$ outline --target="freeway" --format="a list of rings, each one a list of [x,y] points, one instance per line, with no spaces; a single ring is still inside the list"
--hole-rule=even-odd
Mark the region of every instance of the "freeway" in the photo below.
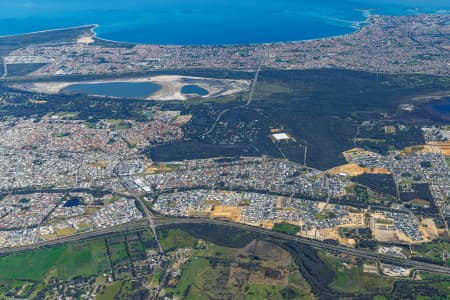
[[[158,217],[153,220],[156,227],[165,226],[172,224],[186,224],[190,223],[199,224],[212,224],[229,227],[249,231],[284,240],[289,240],[310,245],[311,246],[323,249],[335,251],[358,257],[378,260],[387,263],[399,265],[416,268],[428,272],[450,275],[450,268],[448,267],[418,261],[383,255],[369,251],[351,248],[343,246],[335,245],[320,241],[297,236],[293,236],[261,228],[240,223],[231,222],[208,219],[197,219],[175,218],[158,218]]]
[[[150,210],[149,210],[144,202],[141,197],[137,197],[136,199],[140,202],[141,205],[143,210],[144,210],[145,216],[148,221],[151,231],[151,232],[154,236],[157,242],[159,249],[159,250],[162,254],[163,250],[159,240],[153,221],[153,216]]]
[[[153,218],[153,226],[156,228],[170,225],[195,224],[210,224],[231,227],[237,229],[253,232],[270,237],[288,241],[293,241],[309,245],[314,247],[338,252],[358,257],[376,260],[382,262],[414,268],[433,273],[450,275],[450,269],[449,267],[412,260],[388,256],[364,250],[335,245],[320,241],[297,236],[293,236],[261,228],[240,223],[231,222],[209,219],[195,219],[155,216]],[[97,238],[106,235],[142,229],[149,229],[149,224],[147,218],[136,222],[124,224],[108,228],[82,233],[29,245],[4,248],[0,248],[0,256],[35,249],[88,239]]]
[[[149,227],[147,220],[142,220],[132,223],[127,223],[107,228],[84,232],[68,236],[50,240],[40,242],[29,245],[9,247],[0,248],[0,256],[3,256],[19,252],[42,248],[73,242],[89,239],[97,238],[102,236],[135,230],[144,229],[148,229]]]

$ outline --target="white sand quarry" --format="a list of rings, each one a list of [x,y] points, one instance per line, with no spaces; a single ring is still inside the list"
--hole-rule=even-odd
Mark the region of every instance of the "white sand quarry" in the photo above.
[[[173,75],[161,75],[159,76],[106,80],[81,81],[75,82],[42,82],[19,84],[14,84],[13,87],[25,90],[42,93],[54,94],[59,93],[65,88],[75,84],[90,84],[116,82],[152,82],[161,86],[161,89],[146,98],[148,100],[157,100],[161,101],[174,100],[186,100],[193,97],[200,97],[197,95],[188,95],[181,92],[184,85],[195,85],[208,91],[207,95],[201,97],[204,98],[212,98],[230,95],[248,90],[250,86],[250,80],[244,80],[221,79]]]

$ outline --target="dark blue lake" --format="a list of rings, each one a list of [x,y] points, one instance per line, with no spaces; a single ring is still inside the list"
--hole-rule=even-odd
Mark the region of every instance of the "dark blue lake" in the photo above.
[[[196,85],[186,85],[182,87],[181,92],[183,94],[196,94],[201,96],[205,96],[209,94],[209,93],[207,90],[200,87]]]
[[[14,34],[89,24],[97,24],[101,25],[94,31],[102,38],[126,42],[168,44],[236,44],[302,40],[346,34],[357,30],[357,23],[366,19],[368,13],[354,9],[378,9],[374,13],[390,15],[401,15],[423,13],[445,13],[450,11],[450,0],[322,0],[318,1],[304,0],[130,0],[126,1],[118,0],[0,0],[0,35]]]
[[[79,198],[77,197],[73,197],[67,201],[64,205],[64,207],[72,207],[81,205],[81,202]]]
[[[434,105],[433,108],[434,109],[438,112],[442,114],[450,114],[450,100],[449,103],[445,104]]]
[[[63,89],[62,91],[67,91],[86,94],[116,97],[133,98],[144,98],[148,97],[152,95],[156,92],[161,89],[160,85],[150,82],[107,82],[103,83],[92,83],[74,84]]]

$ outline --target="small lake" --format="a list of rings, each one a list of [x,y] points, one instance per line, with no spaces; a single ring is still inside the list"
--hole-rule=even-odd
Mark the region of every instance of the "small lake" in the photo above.
[[[209,93],[207,90],[200,87],[196,85],[186,85],[182,87],[181,92],[183,94],[196,94],[200,96],[205,96],[209,94]]]
[[[61,90],[66,91],[86,94],[93,95],[108,96],[112,97],[135,98],[146,98],[152,95],[163,87],[152,82],[105,82],[103,83],[86,83],[74,84]]]
[[[80,198],[76,197],[73,197],[67,201],[64,205],[64,207],[72,207],[81,205],[81,203]]]
[[[441,114],[450,114],[450,103],[446,104],[441,104],[433,106],[433,108]]]
[[[450,99],[441,99],[443,100],[433,101],[430,103],[426,103],[422,106],[426,113],[431,116],[434,120],[443,120],[450,121]]]

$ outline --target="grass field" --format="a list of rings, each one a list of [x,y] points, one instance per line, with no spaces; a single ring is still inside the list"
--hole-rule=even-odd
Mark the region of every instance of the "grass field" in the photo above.
[[[280,223],[276,223],[273,228],[274,231],[276,231],[289,234],[292,235],[294,235],[300,231],[300,227],[284,222]]]
[[[318,213],[318,214],[315,215],[315,218],[319,220],[325,220],[327,218],[326,215]]]
[[[110,244],[109,248],[110,250],[112,262],[114,264],[120,264],[125,262],[129,259],[128,258],[126,250],[126,246],[125,243],[118,243],[116,244]]]
[[[110,270],[109,258],[107,257],[105,239],[98,239],[68,245],[42,249],[0,257],[0,283],[12,283],[30,280],[40,282],[51,276],[68,281],[78,276],[91,276]],[[128,261],[125,241],[113,244],[109,244],[113,263],[118,264]],[[144,248],[139,240],[130,241],[130,251],[136,255],[143,254]]]
[[[128,244],[130,255],[133,259],[136,259],[140,257],[145,255],[145,251],[143,246],[141,242],[139,240],[135,240],[133,241],[129,241]]]
[[[309,285],[301,276],[296,267],[292,265],[292,258],[288,252],[279,247],[267,242],[253,241],[241,249],[236,249],[215,245],[211,243],[198,244],[198,249],[194,251],[194,255],[185,267],[181,277],[175,287],[168,290],[174,297],[182,299],[313,299]]]
[[[365,273],[362,270],[358,265],[354,265],[351,269],[348,268],[334,256],[327,256],[322,252],[320,252],[320,257],[329,264],[331,268],[335,271],[336,276],[334,280],[331,282],[330,287],[339,291],[351,293],[362,293],[374,291],[386,292],[391,290],[396,279]]]
[[[298,299],[300,295],[299,291],[295,288],[291,287],[278,286],[260,285],[254,284],[250,284],[245,288],[246,292],[243,298],[248,300],[255,299],[277,299],[281,300],[290,299]]]
[[[364,273],[358,266],[350,270],[344,269],[338,270],[336,279],[330,284],[330,287],[341,291],[354,293],[359,292],[367,292],[375,290],[379,290],[384,292],[389,291],[392,287],[395,280],[396,279],[392,279],[375,275]]]
[[[299,292],[309,297],[310,293],[309,285],[295,268],[290,268],[292,259],[289,253],[270,243],[253,241],[242,249],[230,248],[199,240],[180,230],[172,229],[161,233],[163,244],[166,249],[174,249],[178,247],[195,247],[194,254],[182,268],[182,275],[170,288],[165,285],[166,271],[157,271],[149,277],[152,286],[164,283],[164,288],[175,296],[184,299],[215,299],[219,298],[258,299],[253,296],[274,299],[298,299]],[[131,299],[138,296],[143,290],[136,282],[130,281],[130,277],[123,276],[121,272],[131,266],[128,258],[127,247],[131,257],[140,260],[145,248],[143,244],[146,240],[154,241],[148,233],[140,232],[126,235],[115,235],[104,238],[74,243],[52,248],[45,248],[21,254],[16,254],[0,258],[0,299],[8,294],[30,298],[43,296],[41,292],[52,293],[53,289],[48,287],[52,284],[58,284],[59,279],[69,283],[77,277],[84,277],[75,280],[94,280],[103,287],[97,294],[97,299]],[[110,263],[108,255],[108,247],[114,269],[112,275],[115,282],[107,283],[107,278],[99,275],[103,273],[110,273]],[[244,282],[232,285],[242,278]],[[288,282],[289,276],[293,279]]]
[[[105,248],[105,244],[104,240],[96,240],[83,243],[71,245],[68,246],[60,258],[57,263],[57,277],[65,280],[69,280],[77,276],[90,276],[109,269],[109,264]]]
[[[424,258],[437,262],[442,262],[442,257],[448,253],[450,253],[450,243],[444,242],[442,242],[438,241],[440,242],[427,243],[418,245],[414,245],[412,248],[413,251],[415,256],[423,257]],[[450,260],[446,260],[447,265],[450,265]]]
[[[11,279],[34,280],[39,281],[43,280],[52,267],[54,267],[56,261],[58,261],[65,251],[67,247],[61,246],[60,247],[48,248],[8,256],[0,258],[0,279],[11,280]]]
[[[350,269],[335,256],[331,255],[327,256],[322,250],[319,254],[322,260],[324,260],[332,269],[336,274],[334,279],[330,284],[330,288],[340,291],[350,293],[363,293],[376,291],[379,292],[386,292],[391,290],[396,280],[395,278],[389,278],[363,272],[361,267],[357,265],[352,265]]]
[[[161,234],[161,240],[160,242],[163,249],[165,251],[172,249],[184,247],[193,247],[196,243],[196,239],[181,230],[176,229],[174,230],[168,230],[168,231]]]
[[[105,245],[103,240],[97,240],[82,243],[45,249],[42,249],[22,254],[18,254],[0,258],[0,279],[10,280],[15,279],[43,281],[47,275],[55,270],[56,277],[65,280],[69,280],[77,276],[88,276],[97,274],[99,272],[109,269],[109,266],[105,250]]]
[[[135,292],[141,290],[133,287],[133,283],[128,280],[120,280],[106,286],[96,294],[96,300],[102,300],[125,299],[145,299],[138,296],[136,297]]]
[[[112,300],[118,293],[122,285],[122,282],[120,281],[116,282],[115,282],[109,286],[100,291],[96,296],[96,300]]]
[[[198,289],[192,289],[192,284],[198,285],[197,281],[201,280],[202,275],[210,269],[209,263],[207,259],[199,258],[194,258],[189,264],[184,272],[182,277],[177,286],[175,291],[175,295],[181,297],[187,297],[187,299],[201,299],[204,297],[208,300],[208,295],[202,295],[202,292]]]
[[[157,247],[157,243],[153,235],[148,232],[150,231],[144,231],[140,233],[142,243],[143,247],[147,249],[150,248],[155,248]]]
[[[214,258],[210,258],[194,257],[190,262],[184,271],[181,279],[178,283],[175,289],[175,296],[181,297],[184,299],[206,299],[229,298],[232,294],[228,288],[227,284],[231,261],[225,261],[219,256],[220,263]]]
[[[142,251],[144,249],[141,242],[138,240],[134,240],[136,241],[131,241],[129,242],[130,248],[131,249],[132,249],[137,252]]]
[[[224,247],[208,243],[203,249],[197,250],[194,254],[195,256],[208,257],[219,257],[222,259],[226,259],[233,260],[236,254],[236,249]]]

